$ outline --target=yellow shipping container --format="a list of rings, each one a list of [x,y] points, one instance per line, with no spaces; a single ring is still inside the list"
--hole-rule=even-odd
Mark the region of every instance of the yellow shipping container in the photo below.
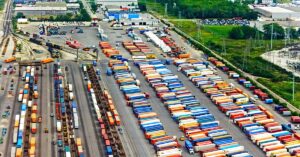
[[[22,148],[17,148],[16,153],[16,157],[22,157]]]
[[[77,146],[81,146],[81,139],[79,138],[76,139],[76,144]]]
[[[34,156],[35,154],[35,147],[30,147],[29,151],[29,155],[33,156],[32,155]]]
[[[31,147],[35,147],[36,142],[36,138],[35,137],[31,137],[30,140],[30,145]]]
[[[32,113],[31,116],[31,122],[36,123],[37,121],[37,117],[36,113]]]

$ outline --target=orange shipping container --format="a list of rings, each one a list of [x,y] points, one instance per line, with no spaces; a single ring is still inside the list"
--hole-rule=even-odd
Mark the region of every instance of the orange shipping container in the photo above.
[[[184,58],[190,58],[190,54],[179,54],[178,58],[181,58],[179,59]]]
[[[52,58],[47,58],[40,61],[44,64],[54,62],[54,59]]]
[[[265,112],[268,118],[274,118],[273,114],[269,111],[267,111]]]

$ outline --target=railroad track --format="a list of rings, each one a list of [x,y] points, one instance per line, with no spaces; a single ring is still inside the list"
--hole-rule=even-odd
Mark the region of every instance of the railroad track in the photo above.
[[[40,81],[39,79],[39,89],[38,87],[40,94],[39,92],[40,97],[39,108],[39,115],[41,116],[43,112],[42,110],[43,108],[43,97],[42,99],[43,91],[42,89],[43,81],[42,77],[39,77]],[[43,147],[41,145],[42,141],[41,143],[42,139],[42,135],[43,131],[42,132],[43,128],[41,124],[39,126],[39,130],[38,145],[39,150],[38,152],[39,156],[42,156],[41,148]],[[39,70],[42,72],[42,69]],[[45,118],[47,117],[43,117],[41,118]]]
[[[3,24],[3,28],[4,32],[3,37],[7,37],[10,33],[12,17],[13,6],[11,5],[13,4],[12,1],[13,0],[8,0],[7,2],[5,15]]]
[[[86,127],[84,121],[83,123],[83,118],[81,118],[85,115],[82,115],[81,106],[80,108],[81,104],[77,101],[78,112],[77,110],[78,113],[79,111],[80,117],[81,127],[82,127],[85,145],[87,146],[88,142],[87,139],[87,135],[85,134],[87,134],[84,128]],[[73,68],[69,68],[72,67],[72,66],[67,65],[69,66],[65,66],[68,68],[68,74],[70,73],[70,69],[72,69],[71,76],[72,84],[74,85],[73,94],[74,92],[77,99],[79,98],[77,86],[75,84],[75,77],[73,72]],[[85,149],[86,153],[88,157],[92,155],[91,154],[89,150],[90,149]]]
[[[5,56],[9,42],[10,42],[10,38],[8,37],[6,38],[5,39],[5,44],[3,49],[2,50],[2,56]]]
[[[108,110],[108,106],[109,106],[103,94],[104,93],[103,84],[101,86],[101,84],[98,79],[96,73],[93,68],[92,66],[87,66],[87,72],[96,96],[97,102],[101,112],[102,118],[103,116],[103,121],[106,127],[108,137],[111,142],[111,146],[113,151],[113,155],[116,156],[122,157],[126,156],[124,148],[121,142],[120,136],[119,135],[117,131],[117,129],[115,125],[110,125],[109,122],[108,118],[106,114]]]
[[[55,103],[53,90],[54,86],[53,77],[53,73],[52,64],[49,64],[49,71],[48,69],[49,74],[50,94],[50,113],[54,113],[53,108],[54,106],[55,108]],[[54,129],[55,127],[54,120],[51,120],[50,124],[51,126],[51,139],[55,139],[54,138],[56,134],[55,133],[55,129]],[[51,148],[51,154],[55,157],[57,156],[57,152],[55,152],[55,145],[52,145]]]

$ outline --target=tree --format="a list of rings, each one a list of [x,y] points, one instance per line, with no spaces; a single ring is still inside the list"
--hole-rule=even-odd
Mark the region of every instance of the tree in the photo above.
[[[245,35],[242,30],[241,27],[236,27],[232,28],[232,29],[229,33],[229,37],[233,39],[243,39]]]
[[[17,19],[25,17],[24,16],[24,14],[22,12],[18,12],[16,16]]]
[[[50,16],[49,19],[49,21],[54,21],[54,17],[52,16]]]
[[[16,45],[17,51],[20,52],[22,51],[23,45],[24,44],[20,43]]]
[[[94,12],[96,12],[98,8],[96,4],[93,2],[91,4],[91,10]]]
[[[298,39],[299,37],[299,30],[298,32],[295,28],[291,28],[290,31],[290,38],[294,39]]]
[[[283,39],[285,36],[285,32],[283,28],[283,26],[282,28],[279,24],[275,23],[270,23],[272,24],[267,24],[263,25],[264,34],[264,38],[267,39],[271,39],[272,29],[273,26],[273,39]]]

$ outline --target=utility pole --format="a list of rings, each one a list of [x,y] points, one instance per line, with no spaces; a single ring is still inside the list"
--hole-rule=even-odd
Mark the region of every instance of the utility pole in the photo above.
[[[200,42],[201,36],[201,21],[199,18],[197,21],[196,19],[197,31],[197,37]]]
[[[180,22],[180,28],[182,28],[181,13],[181,10],[180,12],[179,10],[178,15]]]
[[[168,3],[165,3],[165,16],[167,16],[168,7]]]
[[[225,56],[227,54],[226,47],[226,43],[224,37],[223,40],[223,51]]]
[[[293,73],[293,89],[292,98],[294,102],[295,100],[295,75]],[[296,70],[295,69],[295,71],[296,71]]]
[[[272,22],[271,29],[271,51],[273,47],[272,41],[273,43],[273,24]]]
[[[77,48],[77,55],[76,60],[78,63],[79,55],[79,48]]]

